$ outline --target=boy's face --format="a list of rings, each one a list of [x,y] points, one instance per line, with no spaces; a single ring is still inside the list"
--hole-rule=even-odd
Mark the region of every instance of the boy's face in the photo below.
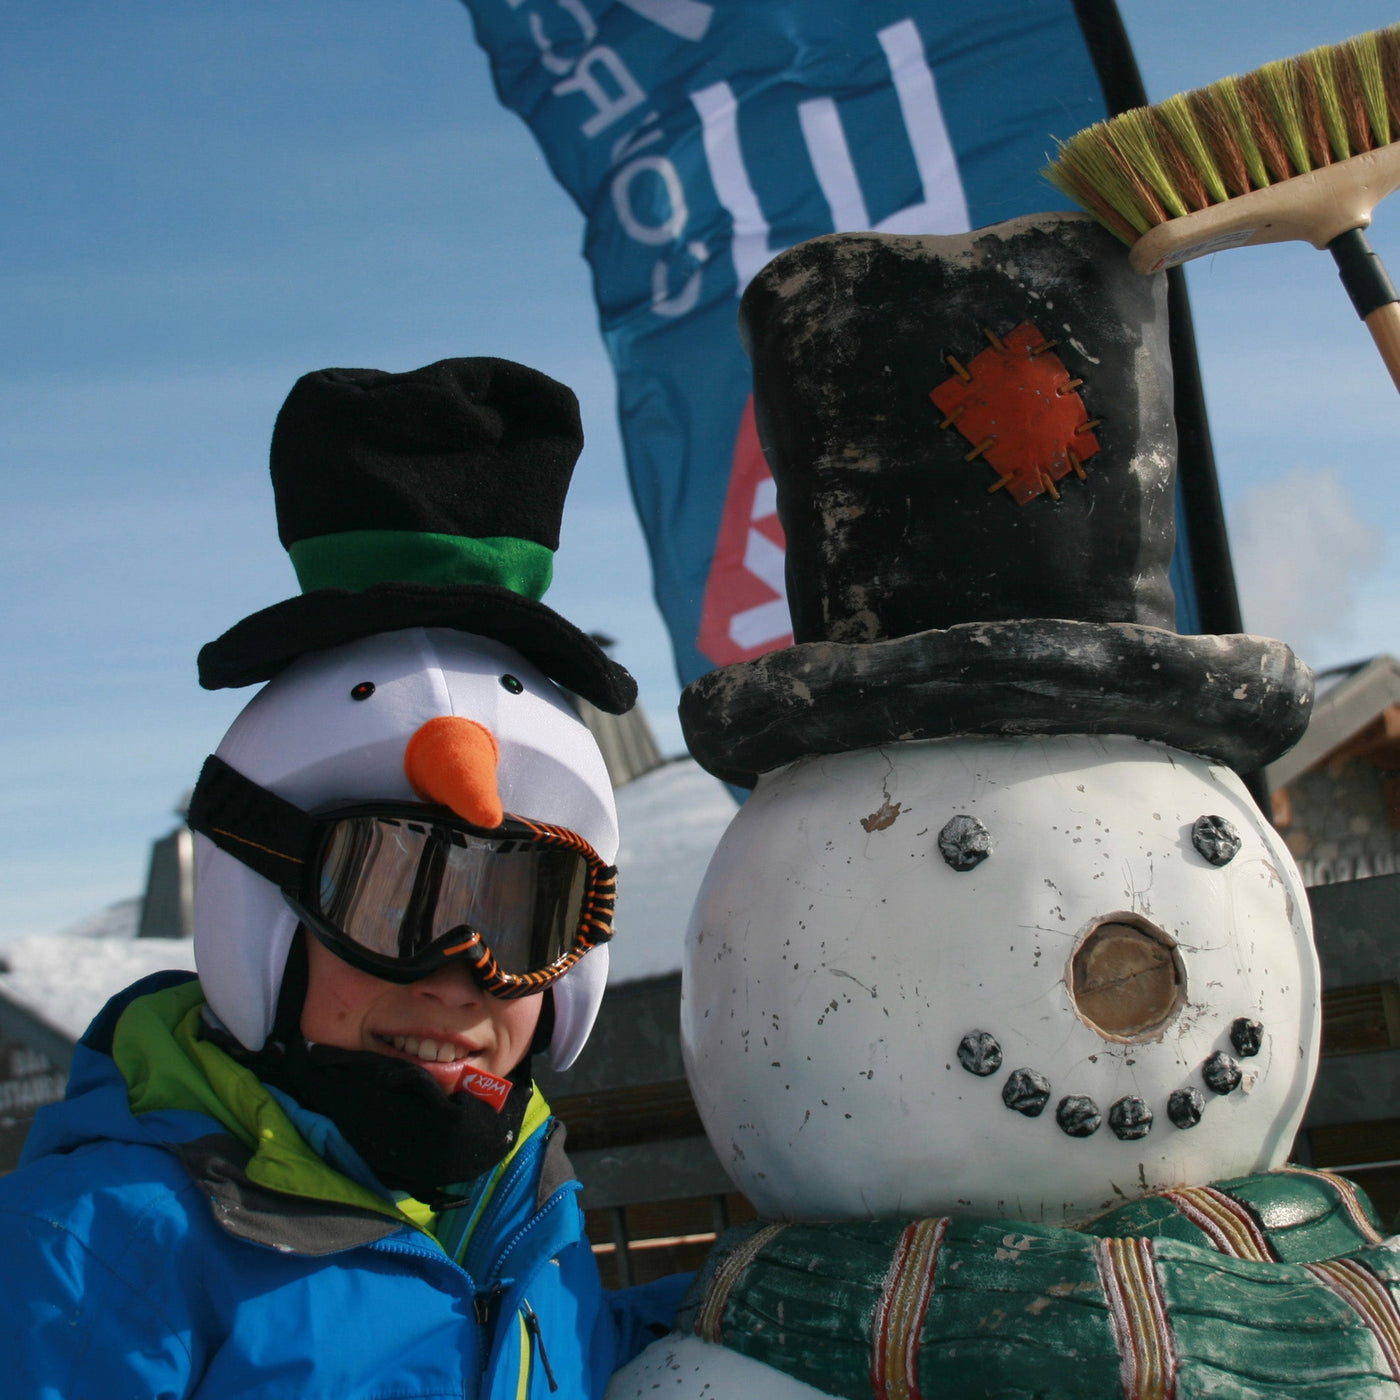
[[[314,938],[307,937],[308,983],[300,1030],[309,1041],[341,1049],[368,1051],[410,1061],[425,1069],[448,1095],[455,1093],[465,1072],[482,1070],[504,1079],[526,1056],[538,1025],[543,993],[512,1000],[500,1000],[480,990],[463,960],[450,961],[425,978],[406,984],[388,982],[350,966]]]

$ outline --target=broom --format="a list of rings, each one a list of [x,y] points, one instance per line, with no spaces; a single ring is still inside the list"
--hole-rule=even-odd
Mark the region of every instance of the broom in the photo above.
[[[1133,269],[1147,274],[1232,247],[1300,239],[1330,251],[1358,314],[1368,326],[1392,378],[1400,389],[1400,298],[1365,236],[1375,204],[1400,186],[1400,24],[1266,66],[1098,123],[1062,143],[1045,176],[1130,246]]]

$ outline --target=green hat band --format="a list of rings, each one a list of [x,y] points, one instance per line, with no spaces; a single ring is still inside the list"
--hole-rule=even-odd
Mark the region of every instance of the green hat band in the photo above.
[[[496,585],[538,602],[552,579],[553,551],[542,544],[514,537],[475,538],[423,532],[361,530],[305,538],[291,545],[289,551],[303,593],[330,588],[360,591],[385,582],[416,583],[437,586]]]

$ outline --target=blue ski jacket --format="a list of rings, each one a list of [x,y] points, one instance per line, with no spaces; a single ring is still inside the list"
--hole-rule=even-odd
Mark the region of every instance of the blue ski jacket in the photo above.
[[[344,1167],[343,1141],[327,1120],[298,1109],[197,1033],[203,1001],[198,982],[184,974],[157,974],[111,1001],[78,1046],[65,1099],[37,1113],[20,1168],[0,1181],[0,1393],[18,1400],[231,1400],[235,1397],[299,1400],[571,1400],[602,1395],[610,1375],[670,1325],[688,1276],[614,1294],[602,1290],[557,1122],[536,1090],[516,1149],[496,1171],[474,1184],[471,1204],[434,1218],[415,1201],[394,1201]]]

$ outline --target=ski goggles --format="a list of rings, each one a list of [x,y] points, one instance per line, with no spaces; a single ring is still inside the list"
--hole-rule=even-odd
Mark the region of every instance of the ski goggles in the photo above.
[[[579,835],[563,828],[508,815],[497,828],[483,830],[446,809],[396,802],[349,804],[307,812],[243,776],[215,755],[207,759],[190,802],[189,825],[276,886],[305,926],[335,953],[358,969],[401,984],[423,978],[454,957],[466,960],[481,988],[502,999],[543,991],[595,946],[611,938],[616,874]]]

